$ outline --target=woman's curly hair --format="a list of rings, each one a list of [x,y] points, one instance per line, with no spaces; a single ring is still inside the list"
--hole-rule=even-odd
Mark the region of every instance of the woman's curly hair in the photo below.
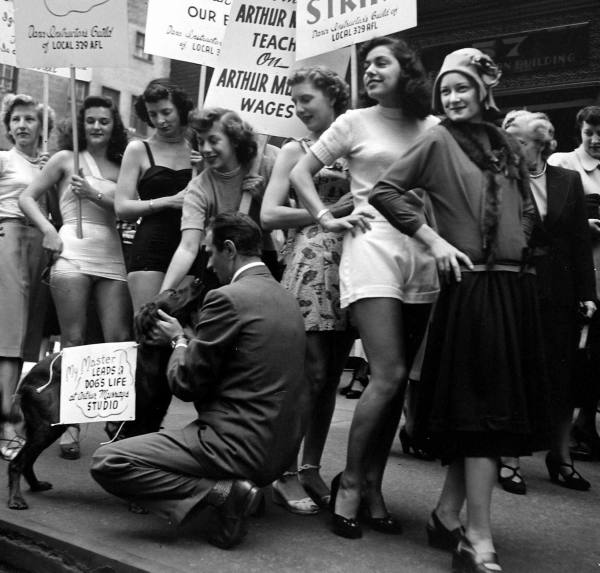
[[[94,107],[99,107],[108,109],[111,113],[113,121],[113,127],[108,144],[106,155],[109,160],[119,165],[121,164],[123,154],[128,142],[128,133],[124,125],[117,108],[109,97],[97,96],[92,95],[85,98],[84,102],[77,115],[78,145],[80,151],[86,150],[87,144],[85,133],[85,111]],[[70,120],[64,120],[59,127],[58,140],[58,145],[60,149],[73,151],[73,142],[72,125]]]
[[[206,108],[202,110],[194,109],[189,116],[189,124],[192,129],[199,133],[209,131],[215,123],[220,123],[223,131],[230,141],[234,149],[236,157],[239,163],[243,165],[248,165],[257,154],[257,144],[253,128],[246,122],[242,120],[236,112],[227,109],[219,108]]]
[[[406,115],[422,119],[431,113],[431,82],[418,55],[403,39],[387,36],[383,36],[369,41],[362,45],[359,58],[363,61],[374,48],[381,46],[387,46],[400,65],[401,69],[398,87],[398,105]],[[366,106],[377,103],[363,91],[361,98]]]
[[[151,81],[140,96],[136,98],[134,108],[137,115],[140,119],[151,127],[155,127],[150,118],[146,107],[146,103],[155,103],[161,100],[166,99],[170,100],[174,105],[178,112],[181,125],[184,126],[188,124],[188,114],[194,107],[194,103],[185,91],[168,78],[159,78]]]
[[[348,108],[350,96],[350,90],[348,84],[334,71],[322,65],[316,65],[316,66],[301,68],[294,70],[289,77],[287,83],[290,87],[301,83],[307,81],[311,82],[311,84],[333,100],[333,109],[336,117],[345,112]]]
[[[43,121],[44,105],[38,102],[33,98],[26,94],[6,94],[3,99],[0,112],[5,128],[8,139],[14,144],[14,139],[10,132],[10,123],[13,110],[18,106],[33,107],[41,127]],[[48,106],[48,133],[50,133],[54,125],[55,115],[54,110]],[[38,145],[42,144],[43,133],[40,129],[40,135]]]

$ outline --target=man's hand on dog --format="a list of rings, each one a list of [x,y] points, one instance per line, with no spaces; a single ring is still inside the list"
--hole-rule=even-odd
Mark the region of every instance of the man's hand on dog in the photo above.
[[[157,345],[168,345],[176,337],[184,334],[184,330],[178,320],[159,309],[157,312],[159,316],[152,331],[152,344]]]

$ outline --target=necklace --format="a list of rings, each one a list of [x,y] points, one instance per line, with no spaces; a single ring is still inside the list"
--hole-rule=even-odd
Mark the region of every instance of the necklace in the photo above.
[[[30,163],[34,164],[38,164],[39,158],[37,155],[34,157],[27,154],[22,151],[15,146],[14,145],[13,149]]]
[[[531,173],[530,171],[530,178],[536,179],[542,176],[546,173],[546,169],[547,165],[545,162],[543,168],[540,172],[536,173]]]

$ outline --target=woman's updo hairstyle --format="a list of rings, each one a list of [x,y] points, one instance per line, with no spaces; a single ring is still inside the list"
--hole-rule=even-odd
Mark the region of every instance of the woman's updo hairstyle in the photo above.
[[[404,41],[398,38],[388,36],[384,36],[369,41],[362,45],[360,52],[360,58],[363,62],[370,51],[379,46],[385,46],[389,48],[393,55],[399,63],[401,68],[397,95],[398,99],[398,105],[407,116],[423,119],[431,113],[431,84],[424,67],[417,53]],[[362,98],[366,106],[377,103],[364,92]]]
[[[168,78],[159,78],[151,81],[147,86],[144,91],[135,101],[134,108],[136,113],[139,118],[151,127],[155,127],[148,114],[146,107],[146,103],[155,103],[161,100],[166,99],[170,100],[174,105],[178,111],[180,122],[182,126],[187,125],[189,112],[194,108],[194,103],[184,90],[174,83]]]
[[[507,113],[502,125],[503,128],[510,133],[519,132],[528,134],[542,149],[541,155],[544,161],[557,149],[557,142],[555,139],[555,129],[548,116],[542,112],[533,112],[526,110],[514,110]]]
[[[228,138],[235,151],[236,158],[240,164],[245,165],[249,164],[251,160],[256,157],[258,148],[253,128],[247,122],[243,121],[237,113],[228,109],[218,108],[204,108],[203,110],[195,109],[189,114],[189,124],[192,129],[200,134],[209,131],[216,123],[220,123],[224,133]]]
[[[301,83],[307,81],[311,82],[311,84],[333,100],[333,109],[336,117],[345,112],[348,108],[350,96],[350,90],[348,84],[336,73],[332,70],[322,65],[312,66],[313,67],[300,68],[293,71],[289,77],[287,82],[290,87]]]

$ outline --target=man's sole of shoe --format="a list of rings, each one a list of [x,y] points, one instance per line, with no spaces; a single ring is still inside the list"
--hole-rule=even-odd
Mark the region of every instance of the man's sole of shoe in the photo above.
[[[210,535],[207,539],[209,543],[222,549],[229,549],[240,543],[246,535],[248,531],[247,524],[247,518],[256,511],[260,504],[263,495],[261,491],[256,485],[247,493],[243,510],[238,517],[219,516],[220,526],[220,532]],[[227,531],[224,534],[223,530]]]

